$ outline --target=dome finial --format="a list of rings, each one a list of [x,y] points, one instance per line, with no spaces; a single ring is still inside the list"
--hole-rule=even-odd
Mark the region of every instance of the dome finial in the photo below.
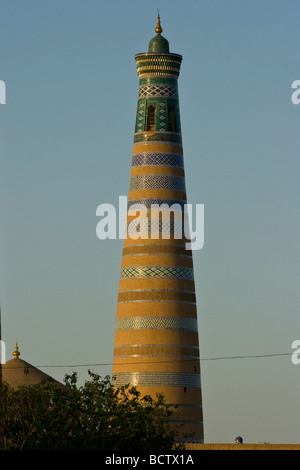
[[[155,37],[154,37],[150,40],[148,48],[148,52],[155,53],[169,53],[169,44],[167,40],[161,34],[163,30],[160,23],[160,17],[159,12],[158,10],[157,25],[155,31],[157,33]]]
[[[163,30],[160,23],[160,18],[159,11],[158,9],[157,25],[155,31],[159,36],[161,34]]]
[[[17,358],[20,356],[20,353],[18,349],[18,344],[16,340],[16,342],[15,349],[13,353],[13,355],[16,359]]]

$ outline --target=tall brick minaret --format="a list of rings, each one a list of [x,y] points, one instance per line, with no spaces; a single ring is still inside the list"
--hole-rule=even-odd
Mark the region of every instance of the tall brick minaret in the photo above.
[[[157,392],[164,394],[167,402],[179,405],[171,419],[175,423],[182,425],[181,434],[194,434],[190,441],[203,443],[203,426],[197,317],[192,252],[186,249],[186,238],[178,237],[175,211],[168,222],[154,218],[153,205],[178,208],[179,214],[186,201],[186,193],[177,81],[183,56],[169,52],[169,42],[161,35],[162,31],[158,15],[155,37],[149,43],[148,52],[135,55],[139,81],[139,89],[128,202],[129,207],[135,204],[142,204],[146,211],[127,216],[127,237],[124,242],[119,288],[112,373],[117,385],[131,384],[137,386],[143,395],[149,394],[155,397]],[[171,229],[166,236],[166,226]]]

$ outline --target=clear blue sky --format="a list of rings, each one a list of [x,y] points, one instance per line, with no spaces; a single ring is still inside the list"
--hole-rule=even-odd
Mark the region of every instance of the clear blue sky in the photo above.
[[[171,51],[183,55],[179,89],[188,202],[205,204],[205,243],[202,250],[194,252],[206,442],[234,442],[235,435],[242,435],[245,442],[300,443],[300,366],[293,365],[289,356],[234,359],[206,360],[213,357],[244,356],[290,353],[293,340],[300,339],[299,173],[300,107],[291,103],[291,83],[299,78],[299,27],[300,5],[298,0],[188,0],[130,1],[68,0],[0,0],[0,79],[6,82],[6,105],[0,105],[0,281],[2,316],[2,332],[9,360],[17,338],[22,358],[62,381],[65,373],[76,370],[82,382],[87,376],[87,367],[74,367],[81,364],[108,364],[89,368],[104,376],[111,373],[116,308],[122,247],[122,240],[100,241],[96,236],[96,207],[102,203],[117,204],[119,195],[127,195],[128,189],[138,87],[134,54],[147,51],[149,41],[153,36],[159,7],[165,37],[169,40]]]

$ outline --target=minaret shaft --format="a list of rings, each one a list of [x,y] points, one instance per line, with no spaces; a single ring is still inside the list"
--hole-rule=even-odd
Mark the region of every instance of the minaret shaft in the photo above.
[[[142,204],[146,209],[137,220],[136,215],[127,214],[127,237],[124,241],[119,288],[114,350],[113,371],[116,385],[130,384],[136,385],[143,395],[149,394],[155,397],[157,393],[163,393],[167,402],[179,406],[170,420],[183,426],[182,434],[193,434],[192,441],[203,442],[203,427],[197,315],[192,252],[187,250],[182,221],[177,225],[176,212],[169,212],[169,220],[157,219],[153,209],[154,205],[175,207],[180,214],[187,200],[186,193],[177,80],[179,75],[182,56],[170,53],[167,40],[159,33],[149,42],[149,52],[135,55],[139,80],[139,90],[132,159],[128,204]],[[178,237],[178,226],[183,235]]]

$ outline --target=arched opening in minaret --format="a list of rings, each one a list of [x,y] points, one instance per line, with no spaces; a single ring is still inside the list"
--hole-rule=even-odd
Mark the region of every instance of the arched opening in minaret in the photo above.
[[[176,132],[175,112],[175,111],[174,107],[170,106],[168,109],[168,131],[171,132]]]
[[[155,131],[155,107],[152,105],[151,104],[148,108],[147,112],[147,116],[146,131]]]

